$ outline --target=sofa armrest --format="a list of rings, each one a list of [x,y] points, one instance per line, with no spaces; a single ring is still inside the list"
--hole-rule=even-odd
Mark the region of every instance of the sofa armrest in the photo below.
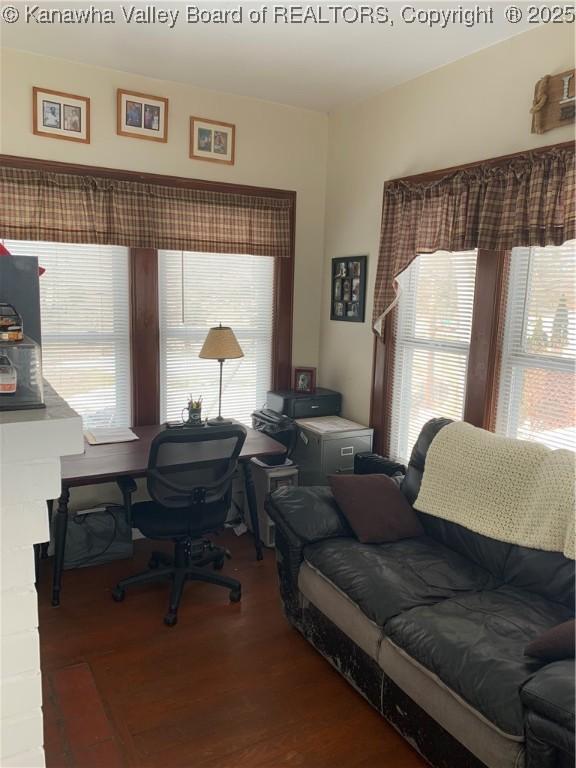
[[[292,623],[298,624],[301,613],[301,598],[298,586],[298,575],[304,556],[304,549],[307,545],[327,538],[351,536],[352,532],[336,504],[329,488],[325,487],[286,487],[278,489],[266,499],[266,511],[275,524],[275,545],[280,592],[286,615]]]
[[[574,700],[575,692],[575,662],[572,658],[548,664],[537,671],[523,687],[521,691],[521,698],[525,708],[558,725],[574,731],[575,723],[575,704]]]
[[[406,473],[406,468],[404,465],[392,460],[371,452],[362,452],[355,455],[354,466],[354,474],[384,474],[391,477],[402,479]]]
[[[288,530],[303,546],[328,538],[353,535],[349,525],[340,511],[329,488],[322,486],[299,487],[295,486],[286,486],[275,491],[268,499],[267,510],[270,517],[277,525]]]

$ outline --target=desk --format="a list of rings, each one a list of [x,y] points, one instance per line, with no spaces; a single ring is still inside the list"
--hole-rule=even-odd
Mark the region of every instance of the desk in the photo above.
[[[112,482],[121,477],[126,476],[140,478],[146,475],[150,445],[153,438],[165,427],[155,425],[132,428],[140,440],[123,443],[96,445],[85,444],[85,453],[79,455],[63,457],[61,465],[62,490],[53,519],[54,543],[54,561],[52,603],[55,607],[60,604],[60,598],[65,546],[68,518],[68,506],[71,488],[102,483]],[[276,455],[285,453],[285,447],[263,433],[247,428],[247,436],[239,458],[244,471],[246,494],[255,542],[257,560],[262,560],[262,550],[260,538],[256,499],[250,463],[250,458]]]

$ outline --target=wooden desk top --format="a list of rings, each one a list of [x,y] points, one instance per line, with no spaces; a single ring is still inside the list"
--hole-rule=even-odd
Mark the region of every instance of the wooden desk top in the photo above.
[[[68,487],[74,487],[108,481],[121,476],[141,477],[145,475],[151,441],[164,427],[156,425],[154,426],[134,427],[133,431],[140,439],[132,442],[97,445],[90,445],[85,442],[85,454],[63,457],[61,464],[61,475],[63,484]],[[286,450],[284,446],[261,432],[247,428],[247,436],[240,455],[240,460],[247,460],[251,458],[282,453]]]

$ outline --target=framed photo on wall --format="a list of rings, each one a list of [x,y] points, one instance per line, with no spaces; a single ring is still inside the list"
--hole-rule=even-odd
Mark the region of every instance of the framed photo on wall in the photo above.
[[[168,98],[117,89],[117,135],[166,143],[168,139]]]
[[[218,121],[192,116],[190,120],[190,158],[194,159],[233,165],[235,161],[235,125]]]
[[[48,89],[33,87],[33,134],[58,139],[83,143],[90,143],[90,98]]]
[[[366,286],[367,256],[358,256],[332,259],[331,286],[331,320],[363,323],[365,319],[365,302]]]

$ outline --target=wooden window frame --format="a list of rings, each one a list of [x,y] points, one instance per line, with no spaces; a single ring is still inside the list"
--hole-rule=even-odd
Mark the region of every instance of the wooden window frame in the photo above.
[[[463,421],[488,430],[493,427],[496,404],[499,360],[499,341],[504,321],[504,308],[502,299],[506,282],[507,252],[478,249],[470,347],[467,370]],[[382,336],[375,335],[374,340],[370,422],[374,430],[374,450],[384,455],[389,454],[390,424],[390,407],[393,383],[395,346],[394,309],[385,316]],[[521,157],[529,151],[533,154],[574,146],[573,140],[492,159],[410,176],[395,180],[411,183],[430,183],[456,172],[484,166],[496,166],[504,164],[516,157]]]
[[[272,369],[271,389],[291,389],[293,319],[296,206],[296,192],[292,191],[179,177],[52,161],[0,154],[0,166],[39,170],[55,173],[64,173],[214,192],[284,199],[291,201],[290,228],[291,251],[289,257],[275,259],[273,300],[274,310]],[[132,401],[132,426],[158,424],[160,419],[160,369],[158,275],[158,250],[146,248],[130,248],[130,298]]]

